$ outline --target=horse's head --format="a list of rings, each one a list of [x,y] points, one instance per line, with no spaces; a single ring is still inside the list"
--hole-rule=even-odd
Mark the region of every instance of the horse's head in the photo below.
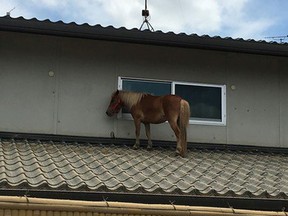
[[[107,109],[106,114],[109,116],[113,116],[114,114],[118,113],[123,106],[123,103],[119,95],[119,90],[116,91],[112,94],[110,103]]]

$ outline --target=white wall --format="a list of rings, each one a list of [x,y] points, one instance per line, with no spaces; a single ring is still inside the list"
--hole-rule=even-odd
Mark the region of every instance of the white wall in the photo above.
[[[191,142],[220,143],[288,147],[288,136],[286,132],[288,128],[287,97],[288,91],[287,58],[246,54],[179,48],[110,42],[16,33],[0,32],[0,124],[0,131],[104,137],[109,137],[111,131],[115,133],[116,137],[134,138],[134,126],[132,121],[106,117],[105,112],[112,92],[116,89],[118,76],[124,76],[217,84],[227,84],[227,126],[217,126],[190,125],[187,139]],[[151,126],[153,139],[170,140],[175,139],[172,131],[167,124]],[[49,76],[50,71],[54,71],[54,76]],[[235,90],[230,89],[231,85],[236,86]],[[145,138],[143,128],[141,137]]]

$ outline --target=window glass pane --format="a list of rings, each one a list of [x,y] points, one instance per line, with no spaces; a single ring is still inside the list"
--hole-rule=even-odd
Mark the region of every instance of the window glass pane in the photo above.
[[[149,93],[156,96],[162,95],[171,94],[171,84],[170,82],[166,82],[148,81],[128,79],[123,79],[122,82],[122,90],[138,92]]]
[[[189,102],[191,111],[191,118],[195,120],[214,121],[222,121],[222,87],[217,87],[203,86],[193,85],[175,84],[175,94],[180,96]]]

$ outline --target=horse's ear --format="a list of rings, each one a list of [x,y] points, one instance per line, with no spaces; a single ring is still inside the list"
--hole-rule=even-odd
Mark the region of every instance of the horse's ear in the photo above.
[[[115,95],[118,95],[119,93],[119,91],[118,88]]]

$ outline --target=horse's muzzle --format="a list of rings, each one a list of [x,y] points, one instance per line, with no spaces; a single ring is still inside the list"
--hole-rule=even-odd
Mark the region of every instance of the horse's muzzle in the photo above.
[[[113,116],[114,113],[108,110],[106,112],[107,116],[109,116],[109,117]]]

